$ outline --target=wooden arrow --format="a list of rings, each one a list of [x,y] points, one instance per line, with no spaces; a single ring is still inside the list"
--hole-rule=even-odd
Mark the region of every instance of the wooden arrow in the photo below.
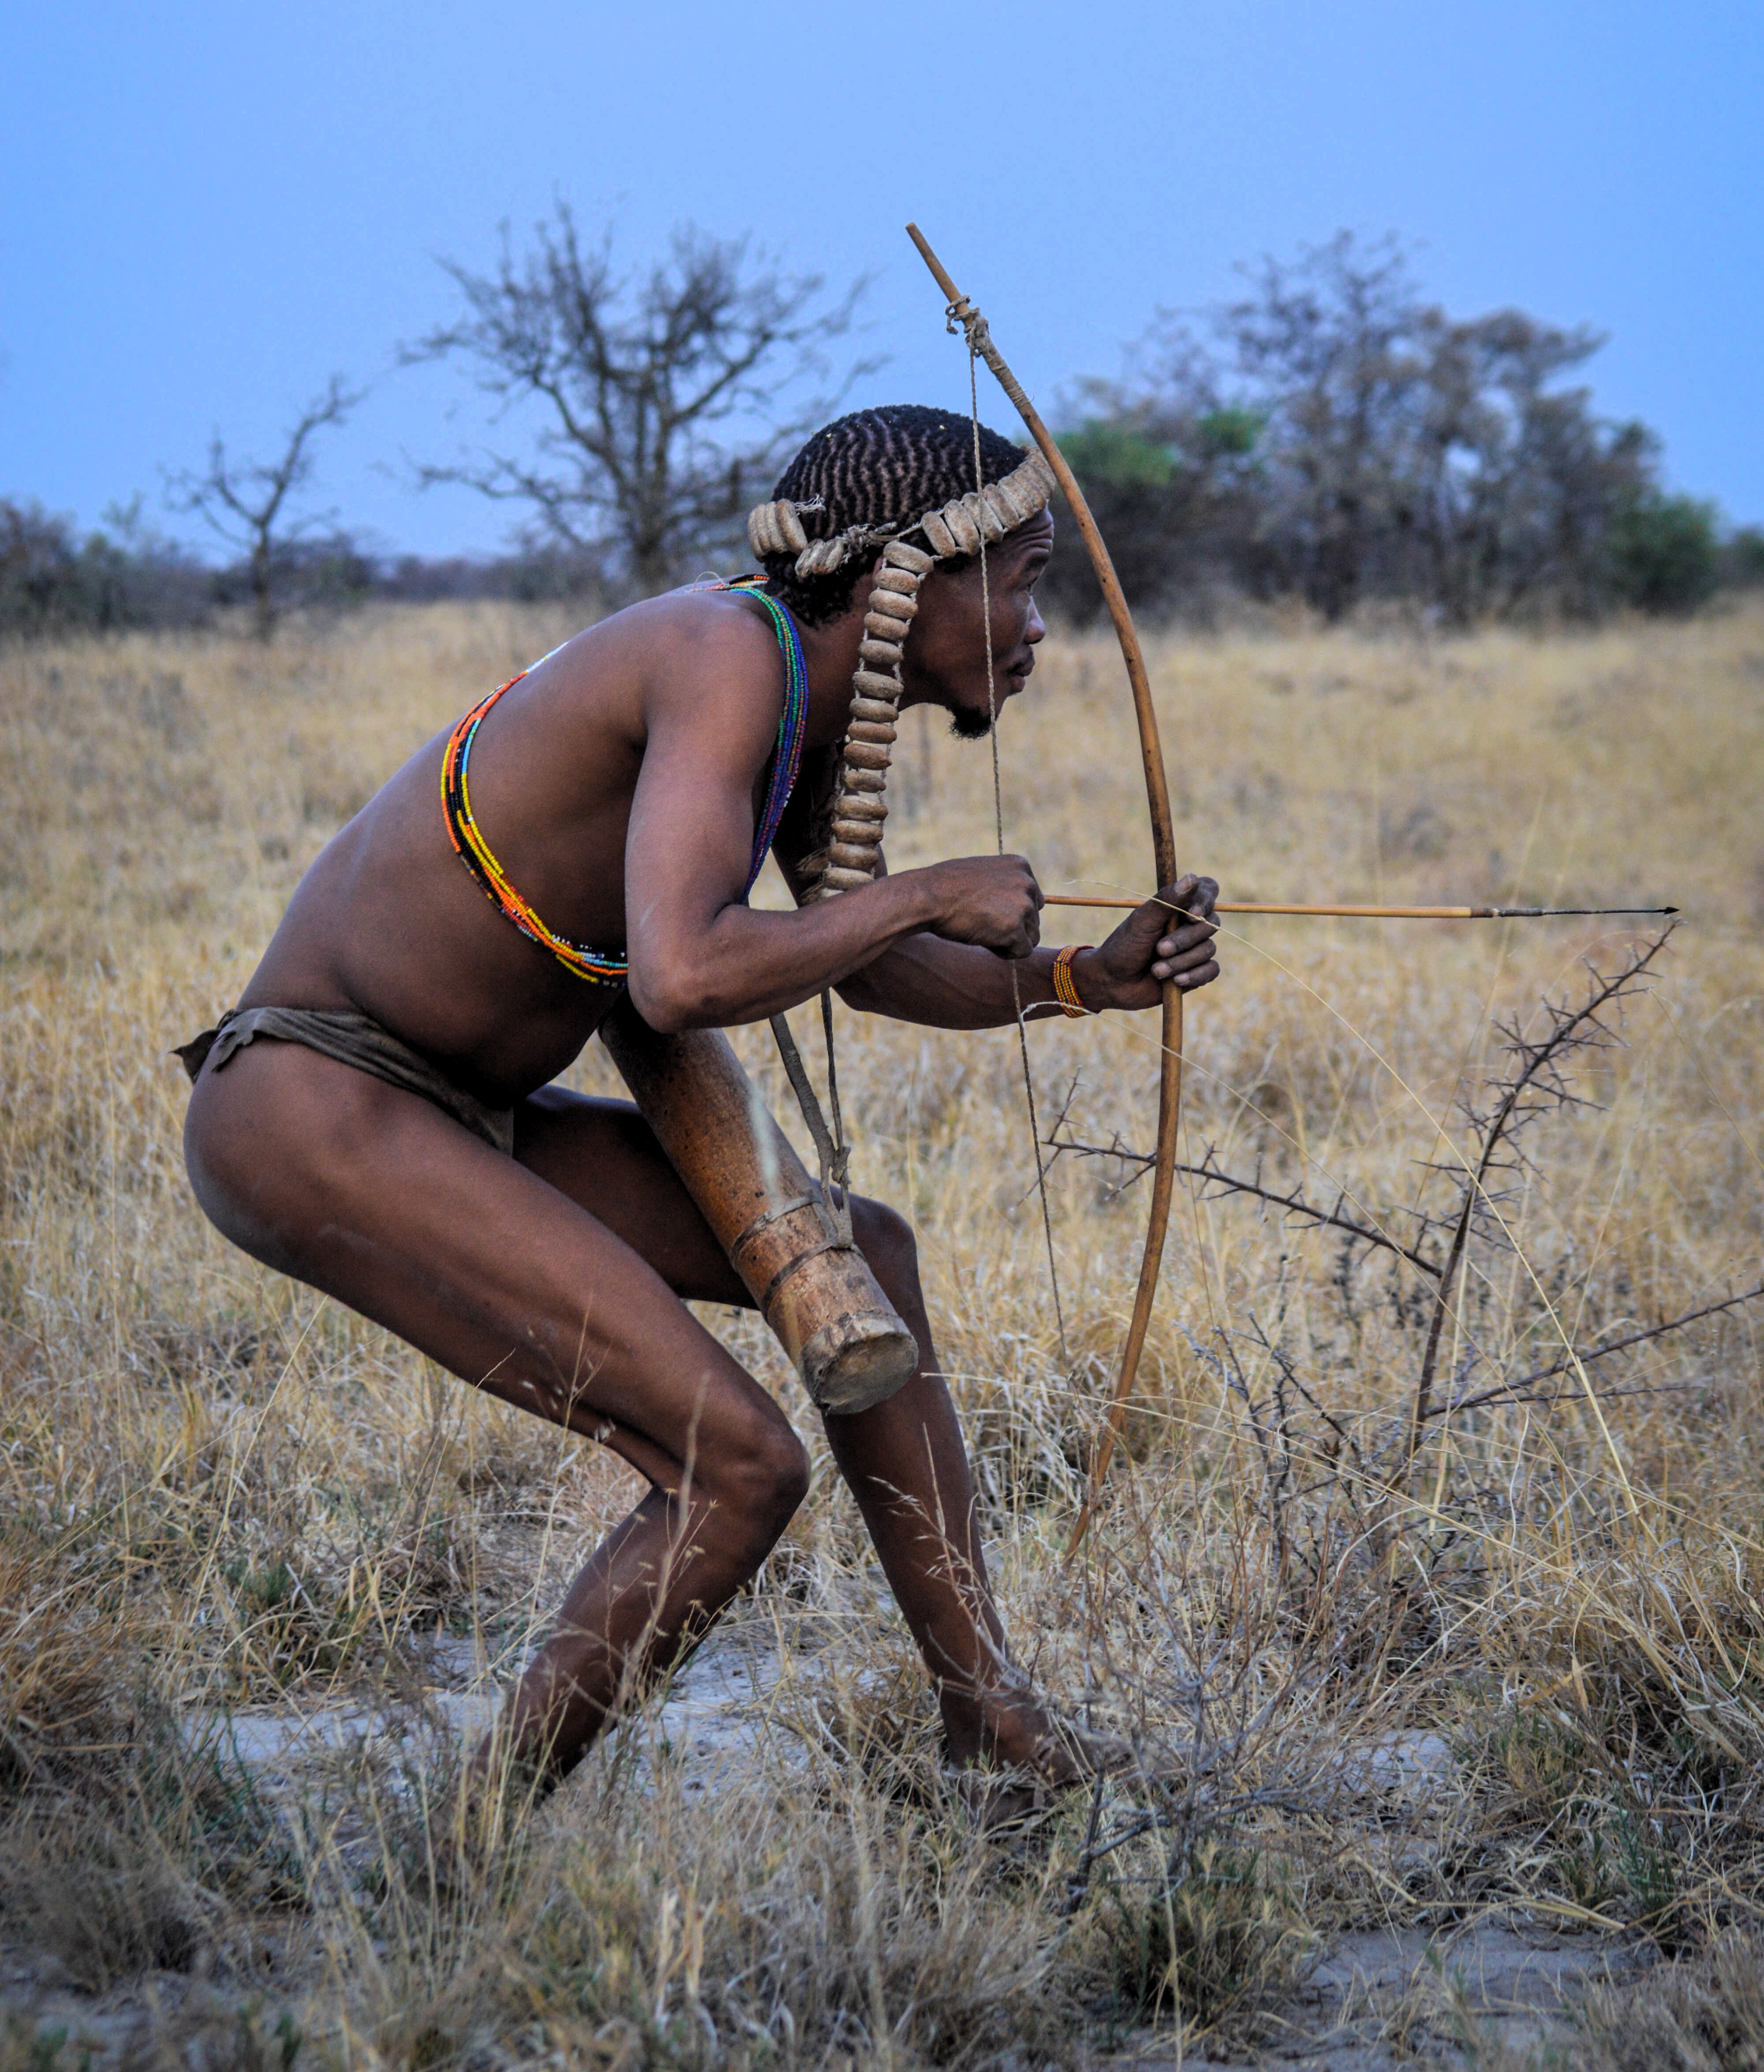
[[[1671,916],[1681,911],[1674,906],[1627,909],[1594,909],[1478,906],[1463,905],[1419,906],[1220,902],[1211,911],[1217,913],[1254,914],[1390,919],[1462,919],[1611,916]],[[1157,900],[1154,894],[1144,900],[1127,898],[1050,894],[1043,895],[1046,905],[1132,911]],[[1188,910],[1171,906],[1172,912],[1186,913]]]

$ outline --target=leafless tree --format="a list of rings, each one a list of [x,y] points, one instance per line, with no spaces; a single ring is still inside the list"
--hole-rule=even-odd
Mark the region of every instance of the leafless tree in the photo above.
[[[199,515],[220,536],[246,556],[256,636],[265,642],[271,638],[277,615],[273,595],[273,575],[278,551],[323,520],[317,513],[286,519],[287,500],[310,481],[314,434],[324,427],[340,425],[367,392],[350,388],[341,376],[333,376],[324,391],[299,413],[287,434],[280,458],[272,463],[229,460],[222,438],[216,430],[203,471],[184,471],[167,480],[167,503],[175,511]]]
[[[541,421],[526,453],[490,450],[419,471],[425,483],[460,483],[530,510],[540,537],[595,559],[612,579],[652,594],[678,579],[694,557],[725,545],[806,427],[828,411],[835,396],[800,399],[803,384],[826,382],[829,345],[848,333],[866,281],[857,281],[841,301],[824,303],[820,276],[782,277],[745,240],[715,240],[689,227],[675,232],[666,257],[637,276],[615,269],[611,233],[586,244],[569,208],[561,201],[528,250],[516,253],[504,224],[499,264],[487,274],[443,261],[464,304],[460,314],[405,349],[405,361],[462,361],[501,421],[524,405],[537,405]],[[781,398],[799,394],[789,423],[776,423]],[[834,394],[881,363],[873,360],[853,367]]]

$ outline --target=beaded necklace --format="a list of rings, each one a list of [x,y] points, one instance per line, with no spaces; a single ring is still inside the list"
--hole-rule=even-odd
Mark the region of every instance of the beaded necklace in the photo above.
[[[540,664],[536,663],[512,678],[463,716],[450,734],[444,753],[441,784],[444,820],[454,849],[470,873],[507,919],[579,978],[592,984],[623,987],[628,975],[628,957],[621,953],[604,953],[563,939],[548,927],[510,880],[475,822],[469,796],[469,758],[479,727],[498,699]],[[746,578],[730,583],[719,580],[694,586],[699,590],[738,590],[756,598],[771,617],[786,667],[783,705],[766,800],[760,816],[750,871],[742,896],[744,903],[761,870],[800,772],[807,705],[808,679],[798,630],[788,610],[757,587],[763,578]]]

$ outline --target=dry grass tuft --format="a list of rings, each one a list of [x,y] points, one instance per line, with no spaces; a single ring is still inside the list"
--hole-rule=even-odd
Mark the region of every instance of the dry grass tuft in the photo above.
[[[539,1814],[458,1805],[458,1685],[506,1679],[576,1561],[632,1495],[618,1464],[463,1390],[380,1333],[230,1253],[189,1201],[179,1153],[183,1080],[166,1053],[234,997],[301,869],[409,749],[565,630],[538,613],[441,606],[367,614],[259,649],[185,635],[0,653],[7,854],[0,865],[0,1914],[26,2014],[0,2041],[0,2072],[114,2061],[279,2072],[307,2065],[996,2066],[1066,2062],[1140,2024],[1249,2047],[1336,1932],[1395,1922],[1441,1930],[1481,1912],[1658,1948],[1672,1960],[1628,1997],[1594,1996],[1567,2061],[1591,2067],[1755,2063],[1764,1725],[1759,1303],[1764,1213],[1757,770],[1764,764],[1764,622],[1754,614],[1546,640],[1310,635],[1166,642],[1153,652],[1185,853],[1240,895],[1684,906],[1688,924],[1656,952],[1622,923],[1410,927],[1250,921],[1227,939],[1227,980],[1190,1012],[1185,1192],[1122,1461],[1082,1562],[1060,1564],[1136,1275],[1155,1053],[1137,1022],[1035,1029],[1043,1114],[1059,1120],[1051,1198],[1067,1334],[1063,1347],[1042,1262],[1012,1042],[843,1020],[841,1070],[864,1186],[902,1206],[918,1228],[940,1343],[974,1444],[1014,1634],[1061,1700],[1137,1739],[1145,1774],[1004,1837],[983,1832],[942,1776],[924,1688],[824,1453],[810,1499],[727,1631],[771,1665],[741,1756],[706,1783],[651,1709]],[[1141,888],[1147,864],[1133,728],[1108,649],[1060,639],[1003,736],[1007,827],[1051,887]],[[988,758],[907,729],[891,844],[895,866],[991,845]],[[750,1318],[709,1318],[819,1443],[795,1386]],[[336,1727],[298,1763],[244,1765],[251,1733],[299,1714]],[[1626,972],[1587,1043],[1556,1041],[1600,981]],[[738,1041],[782,1113],[782,1074],[749,1031]],[[575,1080],[613,1088],[597,1052]]]

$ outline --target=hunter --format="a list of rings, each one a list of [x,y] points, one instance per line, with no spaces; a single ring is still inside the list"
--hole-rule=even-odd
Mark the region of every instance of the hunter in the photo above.
[[[675,1663],[756,1572],[806,1494],[808,1459],[788,1416],[685,1306],[752,1301],[635,1108],[553,1084],[623,998],[660,1033],[754,1023],[833,989],[849,1009],[944,1029],[995,1030],[1025,1014],[1152,1008],[1165,980],[1194,989],[1215,979],[1213,880],[1186,876],[1138,909],[1100,947],[1055,955],[1038,947],[1042,892],[1024,858],[989,854],[889,874],[881,861],[881,785],[868,789],[853,743],[892,738],[876,656],[894,654],[892,705],[939,707],[960,738],[981,740],[1029,681],[1044,629],[1034,596],[1054,540],[1042,462],[960,414],[900,405],[857,411],[812,437],[749,526],[764,576],[702,585],[629,606],[568,641],[421,748],[313,862],[236,1009],[181,1052],[195,1083],[185,1135],[188,1172],[201,1207],[234,1244],[380,1323],[466,1382],[611,1447],[648,1488],[578,1574],[514,1692],[504,1726],[516,1756],[549,1781],[567,1774],[629,1696]],[[950,1762],[1020,1769],[1051,1786],[1073,1782],[1100,1758],[1013,1663],[989,1583],[963,1435],[934,1349],[909,1225],[883,1203],[853,1198],[855,1240],[921,1350],[918,1371],[886,1401],[824,1425],[935,1687]],[[751,909],[746,896],[769,852],[800,903],[792,913]]]

